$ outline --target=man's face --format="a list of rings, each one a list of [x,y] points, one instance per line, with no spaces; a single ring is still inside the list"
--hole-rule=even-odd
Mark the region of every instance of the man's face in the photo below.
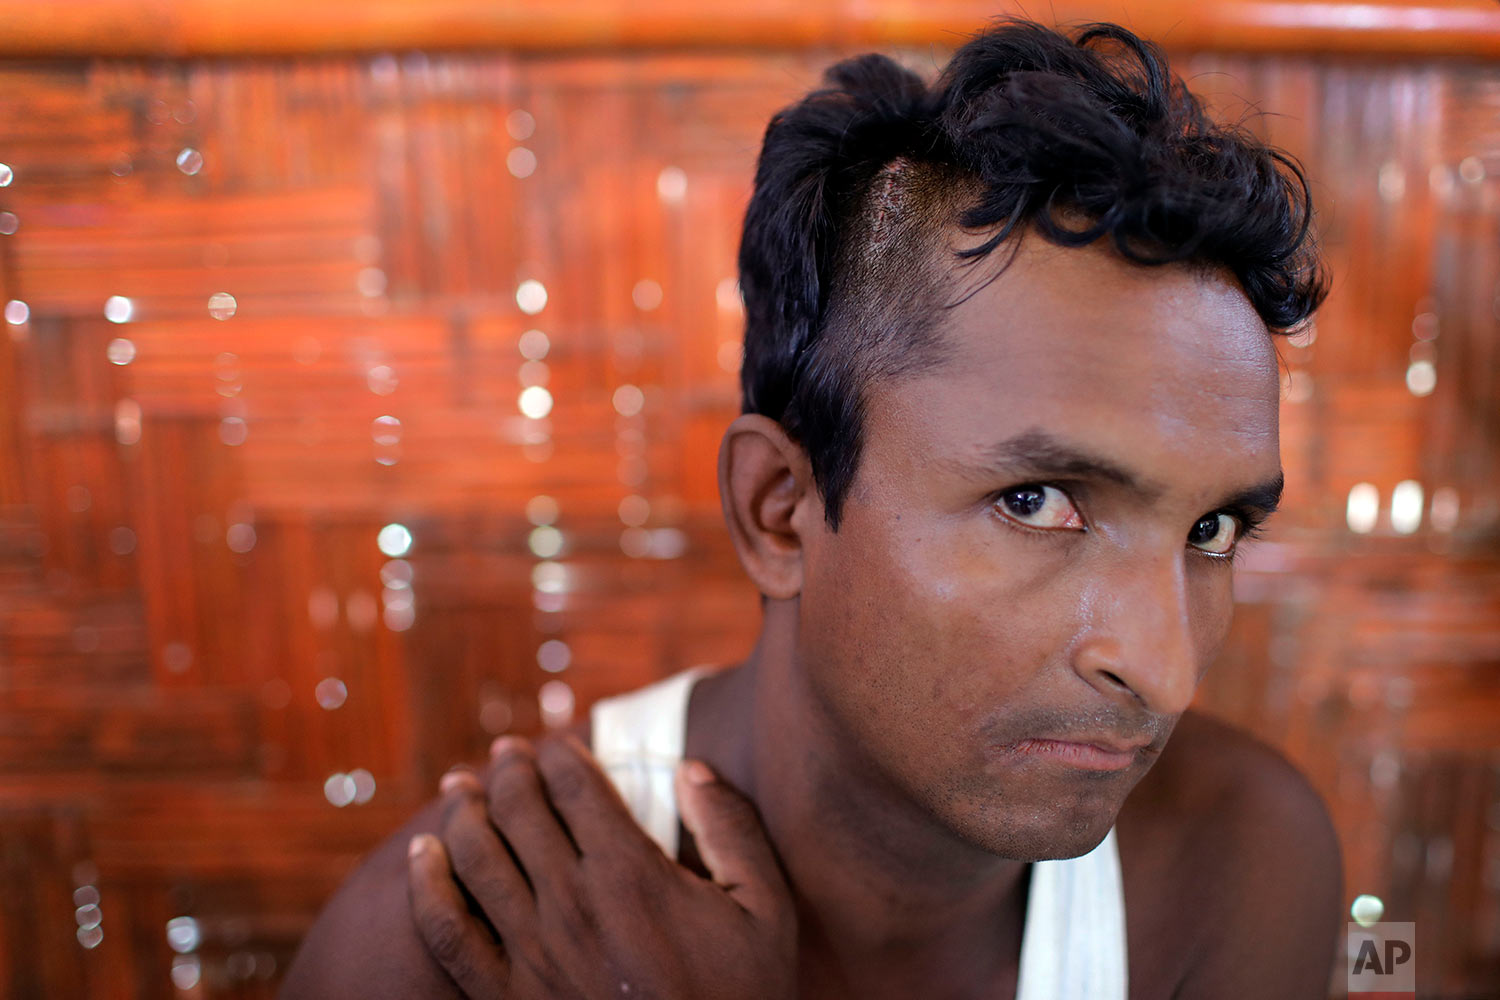
[[[1231,556],[1238,520],[1266,513],[1279,489],[1278,378],[1272,339],[1233,280],[1180,267],[1148,268],[1130,264],[1103,247],[1065,250],[1031,237],[1006,272],[937,320],[942,363],[923,374],[874,386],[867,395],[864,449],[838,532],[814,531],[806,538],[797,648],[818,701],[851,746],[905,798],[969,842],[1002,856],[1028,860],[1084,854],[1106,834],[1128,793],[1150,766],[1226,634],[1231,615]]]

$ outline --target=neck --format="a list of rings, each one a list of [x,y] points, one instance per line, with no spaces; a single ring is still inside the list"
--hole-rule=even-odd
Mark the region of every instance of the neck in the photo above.
[[[1026,864],[992,855],[959,838],[904,795],[850,741],[818,701],[795,654],[796,602],[769,602],[761,640],[746,663],[700,682],[693,696],[688,729],[688,755],[703,758],[728,781],[753,798],[789,877],[800,913],[804,957],[846,979],[862,970],[904,965],[915,979],[941,969],[941,980],[951,981],[956,967],[973,967],[977,982],[1005,975],[995,967],[1017,961],[1023,917]]]

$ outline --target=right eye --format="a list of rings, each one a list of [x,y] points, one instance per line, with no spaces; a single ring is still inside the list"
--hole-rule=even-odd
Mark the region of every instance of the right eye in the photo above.
[[[1085,525],[1081,516],[1066,493],[1055,487],[1037,484],[1028,484],[1008,489],[999,494],[994,507],[1006,518],[1026,527],[1047,530],[1083,530]]]

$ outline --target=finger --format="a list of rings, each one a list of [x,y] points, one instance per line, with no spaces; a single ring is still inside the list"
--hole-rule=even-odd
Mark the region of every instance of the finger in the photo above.
[[[604,857],[658,850],[633,817],[616,788],[584,746],[571,735],[544,741],[537,749],[538,764],[549,799],[563,820],[582,855]]]
[[[535,934],[535,900],[523,874],[489,818],[482,789],[477,780],[466,782],[445,780],[444,787],[449,794],[443,817],[442,834],[455,876],[475,901],[512,954],[528,954]]]
[[[445,797],[460,792],[465,792],[482,797],[484,793],[483,785],[473,771],[464,765],[456,765],[443,775],[440,781],[440,791]]]
[[[789,899],[785,880],[754,805],[736,790],[719,779],[702,761],[686,760],[678,768],[675,778],[677,798],[684,825],[693,836],[698,850],[713,881],[720,886],[747,911],[760,918],[769,920],[780,916]]]
[[[578,859],[577,851],[546,796],[533,751],[526,741],[505,736],[492,747],[492,765],[487,784],[489,818],[515,853],[538,899],[570,893]]]
[[[421,937],[429,952],[470,1000],[493,997],[502,991],[509,974],[508,963],[502,950],[482,922],[469,913],[459,889],[452,879],[448,861],[441,843],[430,834],[420,834],[412,839],[409,849],[409,899],[411,912]]]

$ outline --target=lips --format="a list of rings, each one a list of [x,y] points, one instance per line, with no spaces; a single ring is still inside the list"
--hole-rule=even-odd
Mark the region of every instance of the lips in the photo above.
[[[1149,746],[1151,742],[1150,738],[1124,739],[1108,735],[1081,735],[1062,738],[1057,738],[1057,742],[1064,742],[1092,746],[1108,752],[1120,754],[1133,754]]]
[[[1032,738],[1019,741],[1007,748],[1014,754],[1026,758],[1053,761],[1085,770],[1100,771],[1120,771],[1132,766],[1149,745],[1149,741],[1125,741],[1114,737],[1102,736],[1076,736],[1068,739]]]

